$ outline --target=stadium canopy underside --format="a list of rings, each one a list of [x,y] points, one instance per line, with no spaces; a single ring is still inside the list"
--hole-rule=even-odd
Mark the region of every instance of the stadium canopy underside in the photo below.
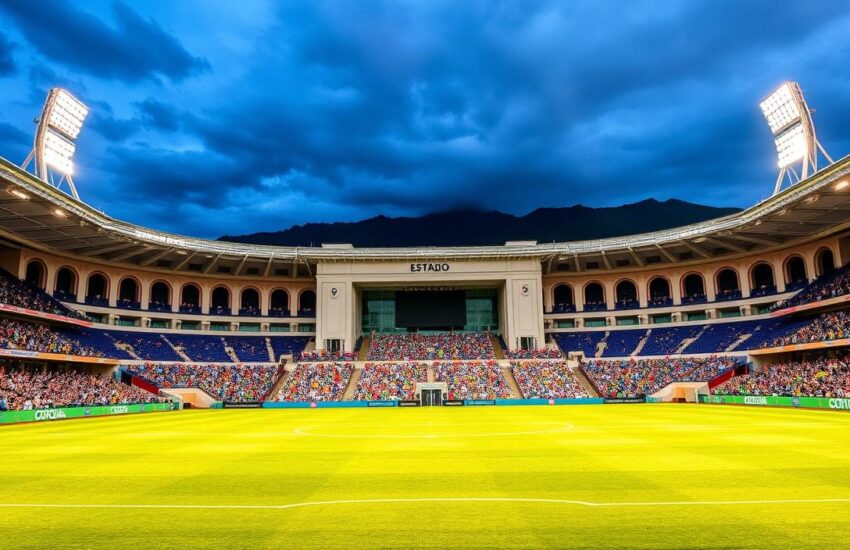
[[[850,174],[850,157],[845,157],[821,172],[740,213],[709,221],[662,231],[605,239],[557,243],[516,242],[498,246],[381,248],[355,248],[348,246],[280,247],[221,242],[175,235],[119,221],[57,190],[4,159],[0,159],[0,238],[8,245],[136,267],[160,269],[176,273],[195,271],[222,275],[266,277],[281,270],[315,277],[317,263],[348,262],[401,262],[417,260],[540,260],[544,274],[556,270],[582,271],[582,266],[592,264],[603,270],[650,265],[674,265],[768,251],[814,237],[829,237],[847,229],[850,222],[850,186],[842,184]]]

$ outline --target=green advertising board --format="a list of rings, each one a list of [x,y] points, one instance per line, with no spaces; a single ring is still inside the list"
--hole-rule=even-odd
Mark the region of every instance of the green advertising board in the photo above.
[[[732,404],[758,406],[776,406],[802,408],[814,408],[840,410],[850,411],[850,398],[828,398],[806,397],[769,396],[709,395],[711,396],[700,395],[699,399],[701,403],[723,404]]]
[[[33,422],[101,416],[129,414],[147,412],[155,412],[168,411],[174,409],[174,403],[157,403],[101,406],[71,407],[17,411],[8,411],[0,412],[0,424]]]

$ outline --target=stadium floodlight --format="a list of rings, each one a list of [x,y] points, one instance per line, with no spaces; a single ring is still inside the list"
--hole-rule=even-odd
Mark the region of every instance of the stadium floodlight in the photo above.
[[[773,135],[777,154],[779,173],[773,194],[778,193],[787,175],[792,185],[807,178],[810,170],[815,174],[818,170],[818,150],[831,163],[833,162],[816,138],[811,114],[798,83],[787,81],[782,84],[768,97],[760,103],[760,107]],[[799,174],[794,167],[797,162],[801,164]]]
[[[74,168],[73,158],[76,150],[76,140],[89,113],[89,109],[69,92],[60,88],[52,88],[48,95],[39,119],[33,148],[21,167],[26,169],[30,162],[34,160],[35,175],[59,189],[66,182],[72,196],[80,200],[73,180]],[[52,172],[56,172],[59,176],[58,181]]]

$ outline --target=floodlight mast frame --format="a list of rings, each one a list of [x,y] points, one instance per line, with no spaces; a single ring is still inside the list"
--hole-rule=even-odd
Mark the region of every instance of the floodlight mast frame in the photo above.
[[[774,196],[780,191],[784,180],[788,179],[790,186],[808,178],[810,169],[812,174],[818,173],[818,150],[831,165],[834,161],[817,139],[811,112],[806,102],[798,82],[786,81],[775,90],[774,94],[787,84],[800,115],[799,121],[793,121],[778,129],[773,134],[774,140],[784,133],[794,128],[797,123],[801,125],[806,144],[806,150],[802,159],[780,167],[773,192]],[[800,163],[800,174],[795,170],[793,165]]]
[[[57,182],[50,172],[45,158],[44,145],[50,119],[60,93],[65,93],[78,102],[72,94],[60,88],[52,88],[49,92],[38,121],[33,147],[21,166],[25,171],[31,162],[34,162],[35,176],[60,190],[63,183],[67,183],[71,196],[77,200],[81,200],[71,174],[62,173]]]

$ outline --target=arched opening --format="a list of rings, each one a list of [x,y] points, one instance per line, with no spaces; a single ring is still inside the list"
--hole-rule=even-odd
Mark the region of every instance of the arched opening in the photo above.
[[[183,286],[181,290],[180,303],[180,312],[187,313],[201,313],[200,290],[198,286],[190,283]]]
[[[776,287],[773,268],[770,264],[764,263],[759,263],[752,268],[751,275],[751,297],[764,296],[776,293]]]
[[[793,256],[786,260],[785,266],[786,286],[786,290],[789,291],[800,289],[808,284],[808,276],[804,259],[800,256]]]
[[[304,290],[299,297],[299,305],[298,312],[299,316],[315,316],[316,300],[316,296],[314,291],[310,290]]]
[[[289,310],[289,296],[286,290],[282,289],[276,289],[270,294],[269,315],[276,317],[287,317],[290,315]]]
[[[717,301],[727,301],[741,298],[739,279],[736,271],[726,267],[718,272],[716,278],[716,289],[717,287],[716,298]]]
[[[240,299],[240,307],[239,314],[247,316],[260,316],[260,296],[258,291],[253,288],[247,288],[242,291]]]
[[[119,282],[117,307],[128,309],[140,309],[139,292],[139,283],[133,277],[126,277]]]
[[[163,311],[167,312],[171,311],[171,289],[169,285],[162,281],[155,281],[151,287],[148,309],[154,311]]]
[[[650,282],[648,287],[649,295],[648,305],[651,307],[662,307],[672,305],[672,300],[669,280],[663,277],[655,277]]]
[[[597,311],[606,310],[607,306],[604,294],[604,290],[601,284],[596,282],[592,282],[587,284],[584,289],[584,311]]]
[[[622,280],[615,287],[616,309],[631,309],[638,308],[639,304],[636,285],[631,280]]]
[[[685,276],[682,282],[682,304],[689,304],[705,302],[706,298],[704,279],[701,274],[696,273],[692,273]]]
[[[38,260],[31,260],[26,267],[25,277],[24,281],[34,287],[43,290],[45,289],[46,270],[43,263]]]
[[[219,315],[228,315],[231,313],[230,300],[230,292],[228,288],[220,286],[213,289],[211,295],[210,310],[210,314]]]
[[[575,310],[575,306],[573,292],[572,288],[568,285],[564,284],[560,284],[555,287],[553,293],[553,306],[552,311],[555,313],[571,312]]]
[[[819,277],[833,272],[835,268],[834,257],[831,249],[826,248],[818,251],[816,258],[816,264],[818,271],[818,275]]]
[[[62,267],[57,272],[54,292],[54,296],[59,299],[68,302],[76,301],[77,274],[69,267]]]
[[[88,278],[85,302],[88,304],[103,306],[109,306],[108,295],[108,282],[106,276],[100,273],[93,273]]]

